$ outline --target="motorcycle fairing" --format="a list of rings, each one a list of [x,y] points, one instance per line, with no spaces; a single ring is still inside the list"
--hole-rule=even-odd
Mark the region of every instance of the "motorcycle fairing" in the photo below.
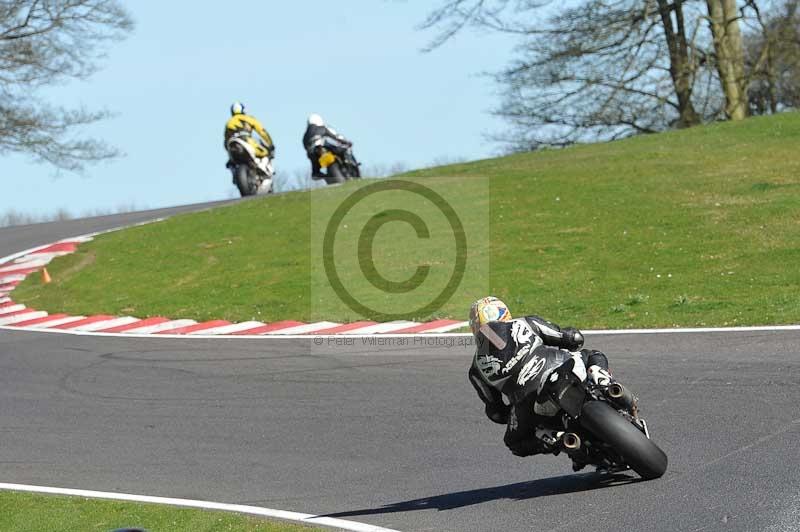
[[[328,151],[324,151],[319,157],[319,161],[320,167],[324,169],[329,167],[331,165],[336,161],[336,156],[332,152]]]
[[[579,416],[584,403],[586,399],[586,393],[583,384],[583,380],[574,369],[577,365],[575,357],[569,360],[551,372],[543,388],[544,395],[547,396],[569,415],[575,419]],[[585,367],[583,372],[585,376]]]
[[[255,153],[255,148],[247,139],[239,136],[234,136],[227,142],[228,150],[234,163],[245,164],[251,164],[263,173],[268,178],[272,178],[274,171],[269,157],[258,158]]]

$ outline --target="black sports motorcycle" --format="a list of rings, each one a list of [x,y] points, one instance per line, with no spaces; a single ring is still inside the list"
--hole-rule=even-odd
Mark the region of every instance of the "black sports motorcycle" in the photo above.
[[[317,146],[315,155],[318,157],[320,168],[326,170],[326,174],[324,178],[327,184],[341,183],[350,179],[356,179],[361,177],[359,168],[360,164],[355,158],[351,145],[344,150],[337,152],[323,146]]]
[[[564,452],[572,459],[573,469],[577,471],[589,465],[596,466],[600,472],[615,473],[631,469],[644,479],[654,479],[662,476],[666,470],[668,461],[666,454],[651,440],[647,424],[639,414],[638,400],[627,388],[615,381],[602,385],[593,384],[586,379],[582,362],[577,369],[575,357],[564,360],[563,355],[549,355],[532,357],[519,372],[518,382],[525,391],[538,390],[533,411],[549,417],[550,424],[537,430],[537,436],[554,455]]]

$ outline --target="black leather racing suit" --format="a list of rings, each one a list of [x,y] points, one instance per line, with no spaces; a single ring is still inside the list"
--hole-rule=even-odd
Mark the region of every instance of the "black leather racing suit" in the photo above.
[[[574,352],[583,346],[583,336],[577,329],[560,327],[536,316],[529,316],[505,322],[490,322],[488,325],[506,345],[501,350],[481,333],[477,335],[477,348],[469,373],[469,379],[484,403],[486,415],[494,422],[507,425],[504,441],[514,455],[525,456],[549,451],[535,435],[535,428],[546,425],[550,418],[534,413],[535,394],[523,395],[517,381],[517,374],[527,361],[537,355],[543,356],[545,350],[565,350]],[[608,371],[607,357],[599,351],[582,349],[579,353],[586,367],[597,365]],[[503,402],[503,394],[507,397],[510,404]]]
[[[309,124],[303,138],[303,144],[312,166],[312,177],[322,177],[319,161],[320,154],[317,148],[324,147],[342,156],[344,152],[351,144],[345,137],[339,134],[333,129],[326,126],[318,126]]]

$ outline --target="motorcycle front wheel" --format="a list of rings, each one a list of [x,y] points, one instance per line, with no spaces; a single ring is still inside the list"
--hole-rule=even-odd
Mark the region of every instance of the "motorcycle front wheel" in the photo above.
[[[240,165],[236,167],[235,177],[236,185],[242,197],[253,195],[258,192],[251,181],[249,168],[245,165]]]
[[[591,401],[584,404],[579,419],[580,424],[587,430],[617,451],[628,465],[645,480],[660,478],[666,470],[668,462],[667,455],[643,433],[606,403],[601,401]]]

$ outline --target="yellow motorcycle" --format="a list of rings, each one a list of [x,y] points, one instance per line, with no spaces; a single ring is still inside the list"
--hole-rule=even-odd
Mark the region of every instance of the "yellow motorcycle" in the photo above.
[[[248,140],[247,136],[234,135],[228,141],[226,145],[229,155],[228,167],[232,173],[233,182],[237,187],[242,197],[264,193],[271,193],[275,171],[272,162],[272,154],[268,153],[267,157],[257,157],[254,146]]]

